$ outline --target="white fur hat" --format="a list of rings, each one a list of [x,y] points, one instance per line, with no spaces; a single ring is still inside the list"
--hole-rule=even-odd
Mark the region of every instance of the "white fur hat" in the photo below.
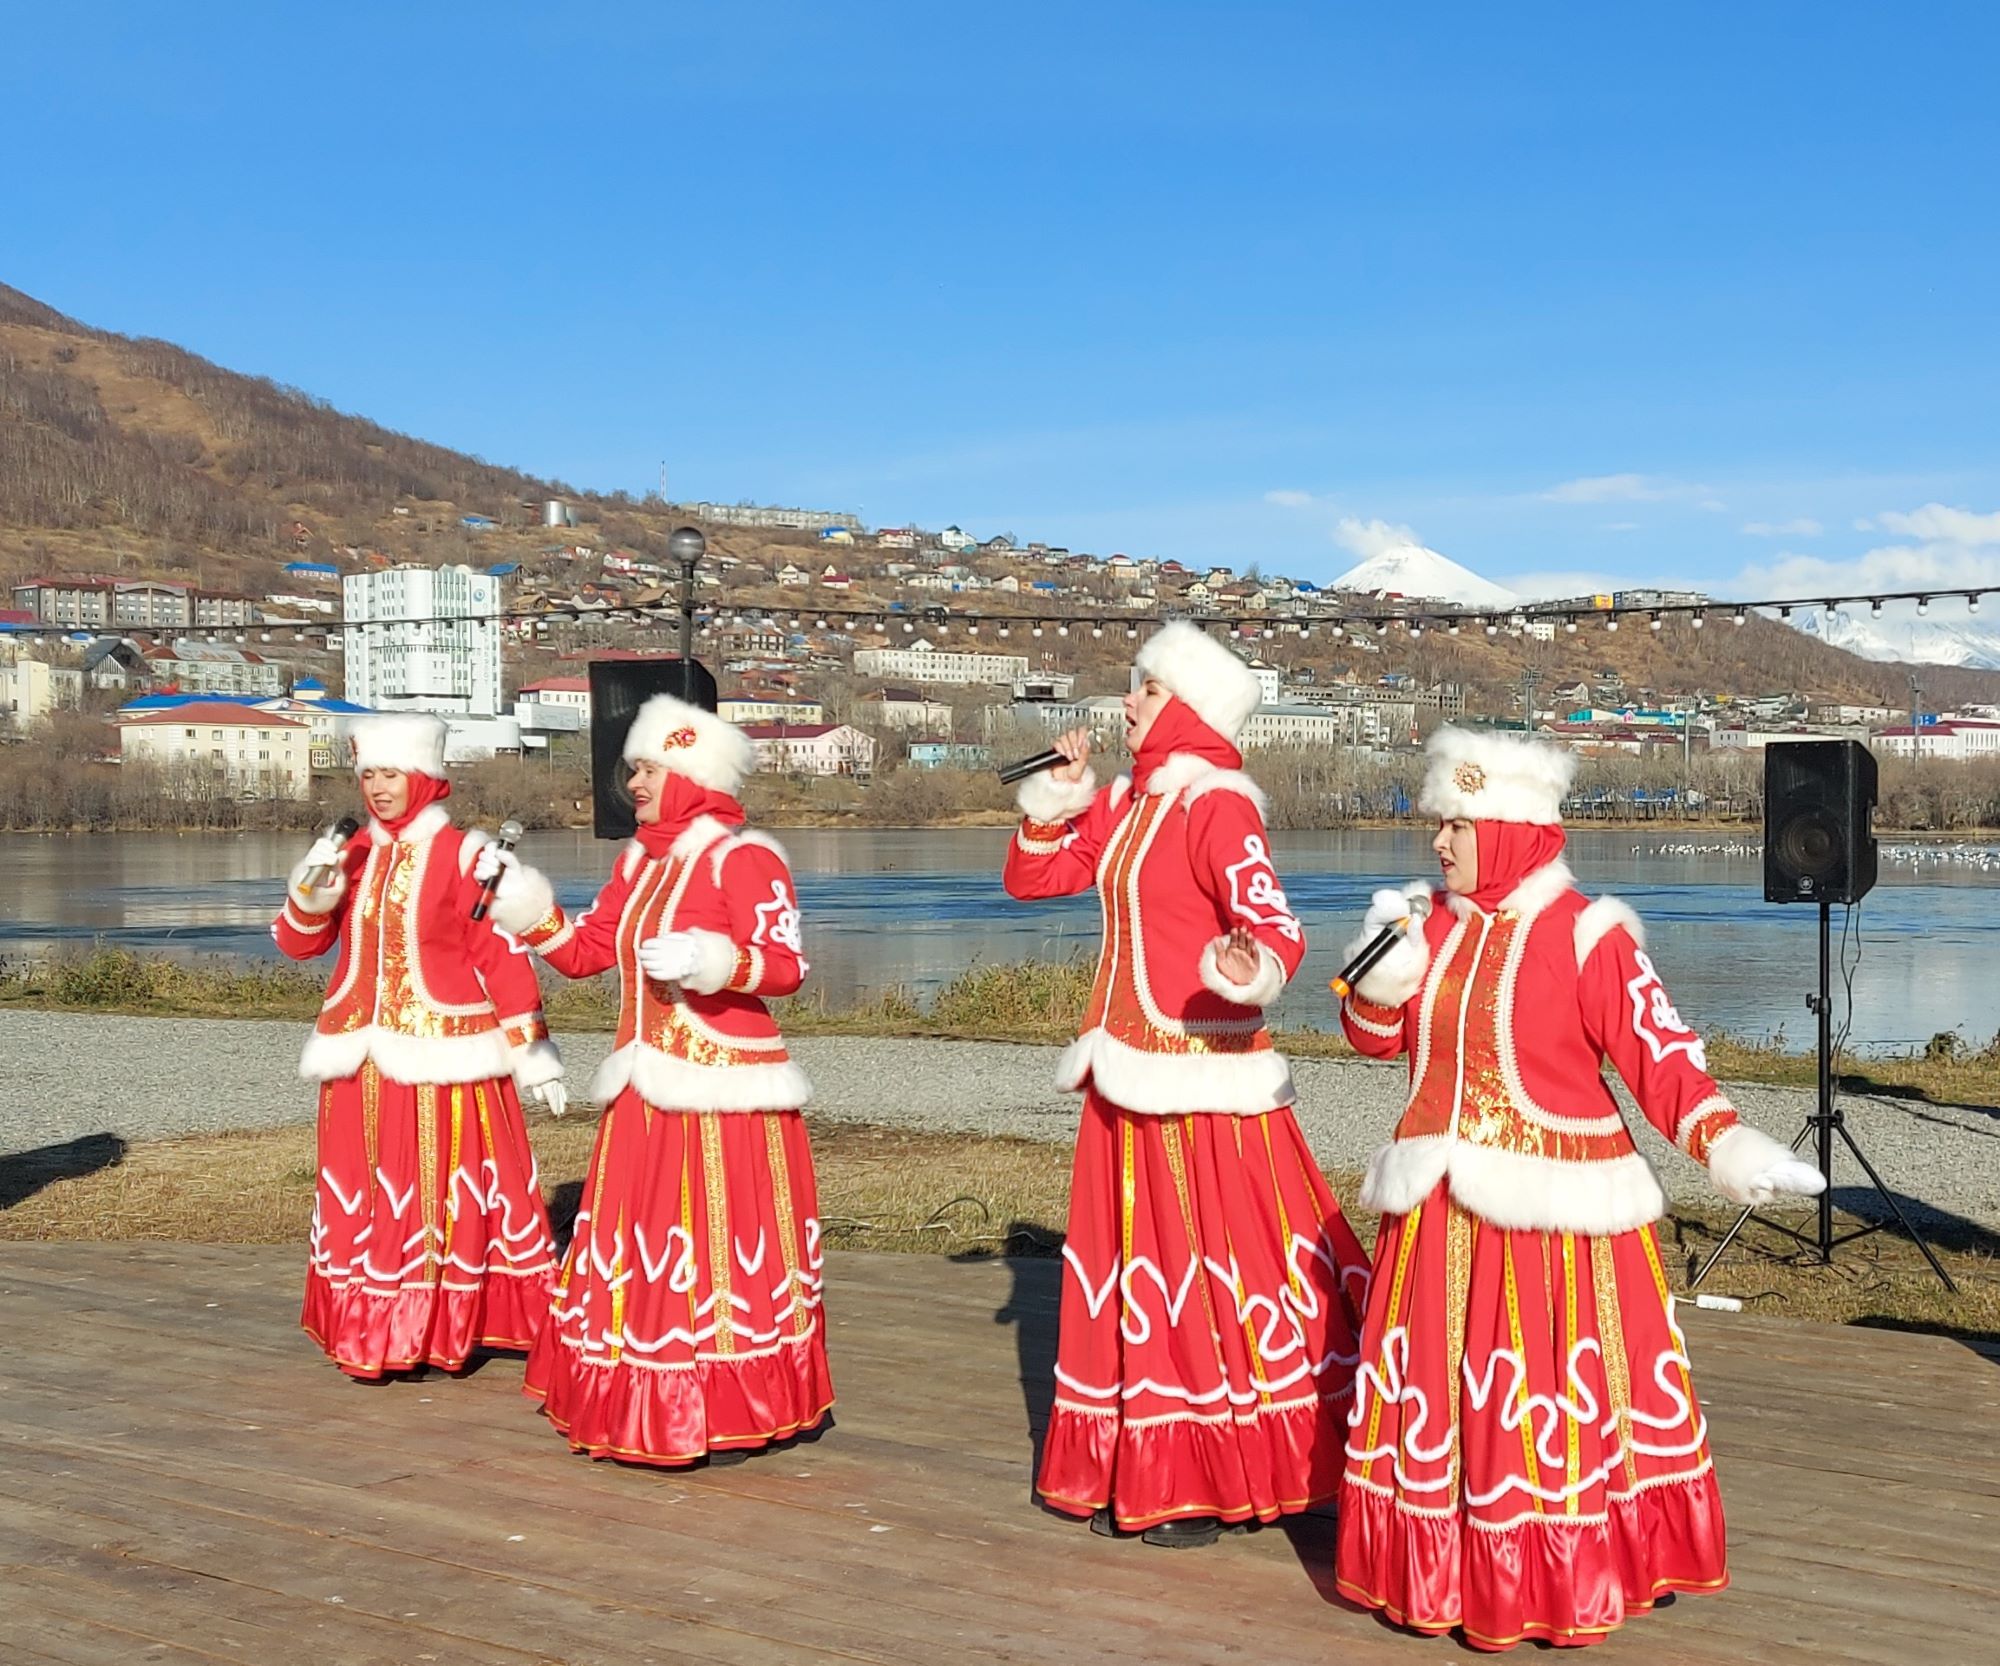
[[[733,795],[743,779],[756,765],[754,742],[735,725],[702,708],[663,693],[649,698],[639,709],[628,731],[622,755],[627,762],[650,760],[709,789]]]
[[[1561,823],[1561,803],[1577,769],[1577,757],[1556,742],[1526,735],[1448,727],[1439,728],[1427,744],[1430,761],[1419,801],[1420,810],[1440,817],[1548,825]]]
[[[442,718],[421,712],[375,714],[355,719],[345,730],[352,752],[354,769],[387,768],[443,779],[447,724]]]
[[[1257,710],[1263,696],[1256,676],[1240,658],[1201,627],[1182,619],[1166,624],[1141,647],[1134,666],[1139,677],[1153,677],[1192,709],[1203,722],[1233,743],[1250,715]]]

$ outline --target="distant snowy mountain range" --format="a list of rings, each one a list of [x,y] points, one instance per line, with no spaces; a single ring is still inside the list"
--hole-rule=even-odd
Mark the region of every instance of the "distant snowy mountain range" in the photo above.
[[[1821,607],[1801,604],[1790,622],[1801,632],[1866,659],[1881,662],[1918,663],[1986,670],[2000,669],[2000,629],[1972,619],[1956,621],[1928,617],[1876,618],[1840,610],[1829,620]]]

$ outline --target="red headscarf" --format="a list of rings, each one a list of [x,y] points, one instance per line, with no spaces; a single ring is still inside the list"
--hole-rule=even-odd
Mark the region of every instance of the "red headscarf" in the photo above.
[[[1134,788],[1143,793],[1152,774],[1173,754],[1192,754],[1223,769],[1241,769],[1242,757],[1237,748],[1206,723],[1179,696],[1172,696],[1158,714],[1133,759]]]
[[[449,797],[452,789],[449,780],[414,771],[406,771],[405,776],[409,790],[407,805],[402,814],[392,819],[374,818],[377,824],[393,838],[399,837],[418,815],[431,804]]]
[[[700,785],[683,775],[669,771],[662,779],[657,802],[660,814],[656,821],[638,824],[636,836],[648,855],[656,860],[665,858],[674,841],[697,816],[707,814],[732,827],[742,825],[747,817],[740,803],[729,795]]]
[[[1487,912],[1498,907],[1526,876],[1555,859],[1565,847],[1565,834],[1561,825],[1520,823],[1483,819],[1474,822],[1478,854],[1478,883],[1468,900]]]

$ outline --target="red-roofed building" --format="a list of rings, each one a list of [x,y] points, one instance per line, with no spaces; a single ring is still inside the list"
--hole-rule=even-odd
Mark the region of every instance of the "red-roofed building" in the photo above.
[[[514,714],[524,732],[548,734],[576,734],[589,731],[592,709],[589,679],[584,676],[554,676],[521,686],[516,699]]]
[[[867,776],[873,773],[876,745],[871,737],[847,724],[760,723],[743,725],[744,733],[750,737],[757,751],[758,768],[776,773],[818,776]]]
[[[310,724],[231,701],[200,701],[124,714],[118,718],[121,758],[127,763],[146,762],[164,770],[175,790],[187,797],[220,796],[307,799],[311,794]]]

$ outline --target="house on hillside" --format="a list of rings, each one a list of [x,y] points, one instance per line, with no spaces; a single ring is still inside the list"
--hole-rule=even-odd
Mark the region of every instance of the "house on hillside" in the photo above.
[[[776,581],[779,586],[788,588],[807,587],[813,582],[811,573],[791,562],[786,562],[776,572]]]
[[[881,529],[876,536],[876,542],[879,548],[890,549],[916,549],[918,541],[915,529],[903,527]]]
[[[949,735],[952,723],[952,709],[947,703],[929,698],[915,689],[885,688],[865,693],[858,703],[858,715],[862,720],[874,722],[885,728],[900,731],[917,731],[928,734]]]
[[[460,517],[459,525],[467,530],[481,533],[497,530],[499,525],[498,521],[488,516],[477,514],[467,514]]]
[[[877,742],[865,733],[846,724],[748,724],[742,728],[755,747],[759,770],[795,775],[867,777],[872,774]]]
[[[851,588],[853,581],[849,574],[829,564],[820,574],[818,582],[821,587],[827,589],[845,591]]]

